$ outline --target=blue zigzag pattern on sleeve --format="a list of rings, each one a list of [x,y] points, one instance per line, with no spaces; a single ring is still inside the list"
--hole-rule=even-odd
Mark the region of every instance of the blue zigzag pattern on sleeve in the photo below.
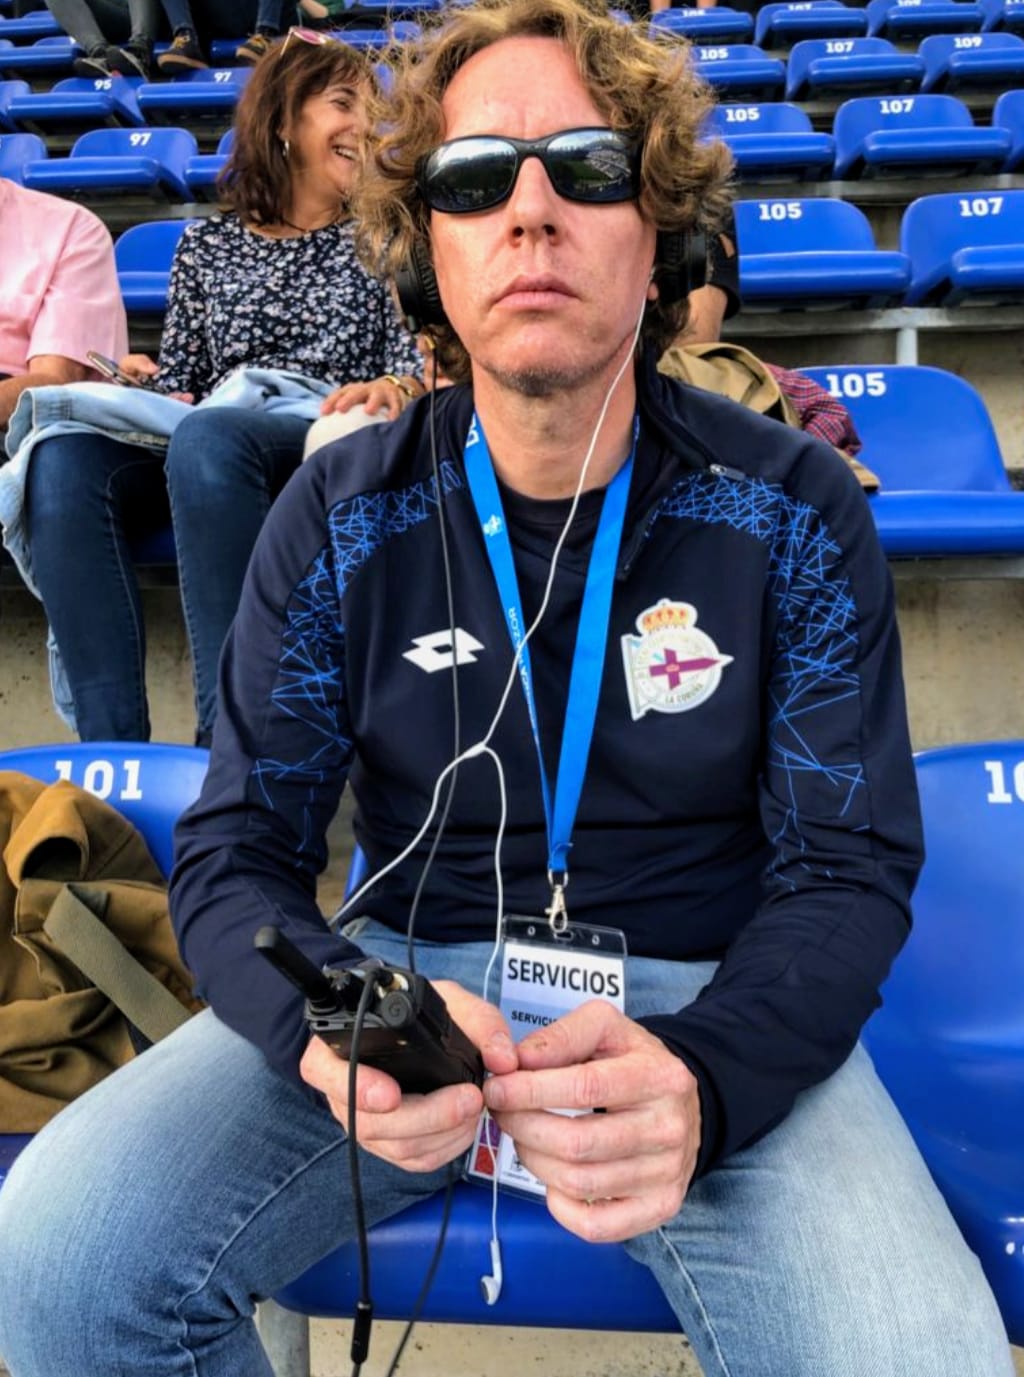
[[[768,547],[768,586],[778,608],[780,653],[772,670],[766,765],[784,779],[788,798],[776,835],[771,838],[778,848],[778,867],[794,860],[807,848],[800,821],[799,794],[810,776],[815,784],[815,811],[820,813],[823,788],[829,798],[829,812],[843,820],[845,830],[865,830],[868,825],[868,803],[859,746],[858,612],[847,577],[838,570],[842,552],[813,507],[786,494],[780,487],[755,478],[727,479],[700,474],[686,478],[661,504],[662,515],[709,524],[724,524],[754,537]],[[849,739],[850,760],[824,759],[814,743],[825,714],[834,715],[824,734],[826,740]],[[836,727],[835,713],[844,714],[843,704],[850,706],[849,722]]]
[[[262,758],[256,761],[252,773],[266,801],[273,806],[273,784],[308,780],[311,800],[316,784],[351,760],[352,742],[339,729],[337,709],[341,694],[345,633],[339,605],[353,577],[382,546],[434,515],[439,505],[432,479],[403,489],[363,494],[339,503],[328,513],[328,543],[315,558],[289,600],[287,616],[282,635],[279,672],[271,700],[275,709],[313,730],[320,742],[312,754],[300,760],[284,761]],[[451,460],[440,464],[442,490],[445,495],[464,484]]]

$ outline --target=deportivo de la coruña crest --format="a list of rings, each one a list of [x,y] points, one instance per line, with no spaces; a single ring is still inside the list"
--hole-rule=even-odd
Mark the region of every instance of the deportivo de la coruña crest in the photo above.
[[[699,614],[693,605],[664,598],[635,618],[639,635],[626,635],[621,638],[627,690],[633,719],[638,720],[649,711],[676,713],[687,711],[706,701],[718,688],[724,668],[731,663],[734,657],[720,653],[712,638],[696,626]]]

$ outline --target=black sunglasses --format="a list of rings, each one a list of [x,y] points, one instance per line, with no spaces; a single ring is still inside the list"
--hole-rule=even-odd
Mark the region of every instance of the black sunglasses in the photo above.
[[[421,196],[433,210],[454,214],[479,212],[500,204],[511,194],[523,162],[530,157],[539,158],[555,191],[566,200],[591,203],[615,203],[635,199],[639,190],[640,147],[636,140],[607,128],[582,128],[561,131],[536,140],[521,140],[495,135],[465,136],[440,145],[417,162],[416,179]]]

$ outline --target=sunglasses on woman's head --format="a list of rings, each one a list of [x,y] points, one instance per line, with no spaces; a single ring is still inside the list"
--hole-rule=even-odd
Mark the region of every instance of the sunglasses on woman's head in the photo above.
[[[281,52],[285,51],[293,39],[303,43],[319,46],[327,44],[340,44],[340,40],[329,32],[306,27],[294,26],[288,29],[279,50]]]
[[[639,189],[640,146],[637,140],[607,128],[582,128],[561,131],[536,140],[521,140],[495,135],[471,135],[442,144],[419,160],[416,171],[417,186],[425,202],[433,210],[453,214],[480,212],[500,204],[510,196],[524,160],[536,156],[541,162],[554,189],[563,199],[604,205],[636,199]]]

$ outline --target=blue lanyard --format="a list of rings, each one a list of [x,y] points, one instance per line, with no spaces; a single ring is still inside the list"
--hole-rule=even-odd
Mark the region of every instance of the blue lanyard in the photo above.
[[[611,602],[638,431],[635,421],[632,452],[606,491],[589,562],[574,651],[558,767],[553,796],[544,763],[528,645],[522,645],[526,629],[511,548],[498,486],[482,427],[475,413],[468,432],[464,454],[467,477],[514,650],[519,652],[520,679],[537,752],[548,837],[550,878],[567,877],[569,850],[593,733],[607,643]]]

